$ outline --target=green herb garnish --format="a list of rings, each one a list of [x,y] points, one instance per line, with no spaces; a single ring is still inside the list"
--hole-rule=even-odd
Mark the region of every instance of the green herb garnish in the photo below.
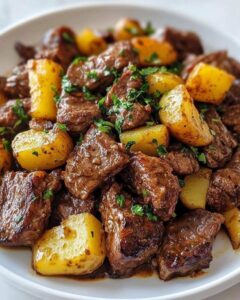
[[[145,35],[149,36],[155,33],[155,31],[154,27],[153,27],[151,22],[149,21],[148,21],[145,28],[144,27],[144,31]]]
[[[134,141],[128,141],[126,145],[125,146],[126,150],[129,151],[130,151],[131,147],[135,144],[137,143]]]
[[[63,75],[62,82],[62,86],[63,90],[67,93],[72,93],[78,91],[79,87],[71,83],[69,79],[68,79],[66,75],[64,77]]]
[[[21,100],[17,99],[15,103],[12,108],[12,110],[14,113],[19,119],[15,124],[14,127],[16,127],[22,123],[26,123],[29,119],[29,117],[26,113],[24,109],[23,104]]]
[[[138,204],[134,204],[133,206],[132,204],[131,210],[133,214],[139,216],[143,216],[144,214],[144,210],[142,205]]]
[[[68,130],[67,125],[62,123],[56,123],[57,127],[61,130],[65,132]]]
[[[62,33],[62,36],[65,42],[70,43],[74,43],[75,41],[73,37],[67,32],[66,31]]]
[[[111,131],[114,127],[114,126],[111,122],[103,120],[104,119],[99,119],[94,122],[94,123],[100,131],[107,133],[110,133]]]
[[[11,151],[11,142],[6,139],[2,139],[2,143],[5,150],[7,151]]]
[[[88,72],[87,73],[87,78],[90,79],[94,79],[96,81],[99,79],[98,74],[96,70],[92,70]]]
[[[117,203],[121,208],[124,207],[125,203],[125,199],[124,195],[120,194],[122,195],[116,195],[116,201]]]
[[[51,189],[47,189],[47,191],[46,189],[43,195],[43,198],[44,200],[48,200],[52,198],[53,196],[53,191]]]
[[[75,65],[80,63],[81,62],[86,62],[88,58],[84,56],[78,56],[73,60],[72,64],[74,64]]]

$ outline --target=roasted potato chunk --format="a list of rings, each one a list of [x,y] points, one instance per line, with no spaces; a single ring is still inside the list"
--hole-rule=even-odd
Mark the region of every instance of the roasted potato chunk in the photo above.
[[[14,156],[17,160],[21,167],[28,170],[48,170],[53,169],[60,166],[64,164],[73,148],[73,144],[71,139],[69,135],[65,132],[57,128],[55,128],[48,132],[43,131],[39,131],[31,129],[20,133],[15,137],[12,143],[13,152]]]
[[[140,63],[142,66],[155,65],[159,64],[160,65],[168,65],[174,63],[177,59],[177,54],[171,44],[165,41],[161,41],[148,37],[137,37],[132,39],[132,44],[134,48],[139,55]]]
[[[210,132],[209,128],[207,124],[200,116],[198,111],[194,105],[193,101],[187,90],[184,85],[179,85],[173,89],[162,97],[160,101],[160,107],[159,116],[162,123],[167,126],[167,127],[174,137],[180,141],[196,147],[200,146],[204,146],[210,144],[213,138]]]
[[[39,273],[43,275],[79,275],[90,274],[102,265],[106,256],[104,232],[101,224],[99,220],[89,213],[84,213],[76,215],[72,215],[65,220],[59,226],[48,229],[35,244],[33,248],[33,268]]]
[[[6,171],[11,169],[12,161],[12,156],[10,150],[8,148],[6,143],[8,143],[7,141],[3,139],[4,140],[0,140],[0,174],[1,174]]]
[[[115,39],[118,41],[123,40],[129,40],[134,37],[144,35],[144,32],[140,24],[137,20],[129,19],[120,19],[116,24],[114,28],[113,34]]]
[[[88,56],[98,54],[102,52],[107,48],[107,44],[105,40],[100,36],[97,35],[92,29],[86,28],[80,32],[77,36],[76,38],[77,44],[79,49],[82,54]]]
[[[218,105],[222,102],[226,94],[229,90],[234,80],[234,76],[230,74],[225,71],[211,65],[203,63],[198,63],[190,73],[186,83],[186,86],[189,92],[193,99],[198,101],[210,103]]]
[[[184,206],[188,208],[189,209],[194,209],[201,208],[205,209],[206,203],[206,198],[209,185],[210,178],[212,171],[212,170],[205,168],[201,168],[197,173],[189,175],[184,178],[184,185],[181,191],[180,195],[180,199]]]
[[[148,155],[152,156],[156,156],[158,155],[157,151],[157,147],[160,145],[168,146],[169,141],[169,137],[168,130],[165,125],[155,125],[153,126],[148,126],[142,127],[128,131],[123,132],[120,136],[120,141],[126,145],[131,145],[132,143],[131,150],[134,151],[140,151]]]
[[[147,81],[149,85],[149,92],[152,94],[159,92],[162,94],[167,92],[176,87],[177,85],[182,84],[183,84],[183,80],[178,76],[172,73],[168,72],[157,72],[147,76]]]
[[[33,60],[29,61],[28,65],[29,71],[29,81],[31,100],[31,111],[30,113],[33,118],[39,118],[54,121],[56,120],[56,116],[57,110],[56,103],[54,99],[60,91],[61,85],[61,76],[63,71],[60,65],[48,59],[41,59],[39,60]]]
[[[233,248],[237,250],[240,246],[240,211],[238,208],[234,208],[227,211],[223,214],[225,218],[225,223],[224,223],[231,240]]]

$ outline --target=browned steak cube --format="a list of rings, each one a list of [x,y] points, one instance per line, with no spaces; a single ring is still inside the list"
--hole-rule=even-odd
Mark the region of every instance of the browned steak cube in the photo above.
[[[130,97],[132,91],[136,91],[140,89],[142,85],[142,80],[139,78],[132,78],[132,71],[126,70],[119,79],[112,87],[109,91],[105,102],[106,106],[109,110],[108,112],[110,121],[113,122],[119,120],[121,124],[121,128],[123,131],[135,128],[143,125],[146,121],[150,119],[151,111],[150,105],[143,105],[135,101],[137,99]]]
[[[71,215],[73,215],[87,212],[92,213],[94,213],[95,203],[93,196],[91,196],[87,199],[86,200],[82,200],[73,196],[68,192],[64,191],[55,197],[55,206],[52,213],[52,222],[54,222],[54,224],[60,224],[62,220],[66,219]]]
[[[144,196],[144,202],[151,205],[155,214],[159,216],[162,220],[166,221],[170,219],[174,213],[177,202],[180,189],[179,185],[178,178],[172,174],[172,169],[170,165],[164,159],[155,157],[151,157],[139,152],[133,154],[131,158],[129,167],[124,170],[122,178],[126,183],[132,187],[135,192],[139,195]]]
[[[232,129],[235,133],[240,134],[240,104],[237,104],[229,106],[225,109],[222,119],[222,120],[224,124]]]
[[[236,141],[226,127],[222,122],[220,117],[214,108],[210,108],[205,114],[205,119],[213,135],[213,140],[211,144],[203,148],[203,151],[206,157],[207,162],[207,166],[214,168],[219,168],[224,166],[226,162],[231,159],[233,149],[238,145]]]
[[[72,95],[65,93],[64,91],[59,104],[57,115],[57,120],[58,122],[66,124],[70,132],[75,133],[79,133],[88,129],[93,122],[95,118],[99,118],[101,115],[101,113],[96,100],[93,99],[89,100],[85,98],[83,93],[80,93]]]
[[[164,229],[162,221],[151,221],[145,216],[137,216],[132,213],[131,208],[134,202],[130,195],[123,191],[122,186],[114,182],[113,184],[104,189],[103,192],[102,201],[100,205],[100,210],[105,231],[107,235],[106,245],[107,249],[107,256],[114,276],[128,276],[132,274],[135,268],[145,263],[149,262],[152,256],[156,254],[161,243]]]
[[[107,134],[102,132],[93,125],[92,125],[87,132],[81,145],[75,147],[67,162],[64,174],[64,181],[67,188],[72,195],[83,200],[87,199],[92,192],[106,180],[121,171],[129,161],[129,158],[122,144],[117,143],[114,139]]]
[[[33,46],[27,46],[20,42],[16,42],[15,45],[15,49],[18,54],[23,60],[25,62],[26,62],[30,59],[33,59],[36,53],[35,47]]]
[[[21,172],[7,172],[2,179],[2,183],[0,187],[0,244],[10,246],[31,246],[37,238],[41,235],[47,224],[51,211],[51,204],[54,192],[60,188],[60,173],[55,171],[49,174],[43,171],[36,171],[31,173]]]
[[[221,225],[224,221],[224,217],[220,214],[211,212],[201,209],[197,209],[186,213],[180,217],[173,220],[167,226],[164,239],[158,259],[159,270],[160,278],[164,280],[168,280],[174,277],[181,276],[185,276],[208,267],[212,259],[212,245],[215,238],[220,229]]]
[[[109,85],[113,82],[114,78],[113,71],[115,70],[120,71],[130,63],[136,63],[138,59],[138,56],[132,47],[130,41],[122,41],[124,42],[119,42],[112,45],[104,52],[97,56],[93,56],[88,59],[85,63],[80,62],[78,63],[73,63],[69,68],[67,73],[67,77],[72,85],[80,87],[84,86],[92,90],[96,89],[100,87],[105,87]]]
[[[43,130],[47,131],[52,129],[54,125],[53,122],[47,120],[41,119],[31,119],[29,123],[30,130],[31,129],[33,129],[39,131],[45,131]]]
[[[208,191],[207,196],[207,203],[211,210],[219,212],[223,212],[231,208],[236,207],[240,207],[240,149],[237,149],[236,153],[233,156],[226,168],[218,170],[213,174]]]

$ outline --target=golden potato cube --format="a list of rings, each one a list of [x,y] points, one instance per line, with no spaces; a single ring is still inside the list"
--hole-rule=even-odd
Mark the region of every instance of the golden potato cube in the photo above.
[[[211,143],[213,138],[210,132],[209,128],[207,124],[200,116],[198,111],[194,105],[193,101],[186,88],[184,85],[179,85],[167,93],[164,94],[160,101],[160,107],[159,116],[162,123],[167,126],[169,130],[176,139],[187,144],[198,147],[207,145]]]
[[[226,94],[229,90],[235,78],[230,74],[225,71],[211,65],[203,63],[198,63],[190,73],[186,83],[186,86],[189,92],[193,99],[198,101],[210,103],[218,105],[222,102]]]
[[[240,245],[240,211],[238,208],[234,208],[227,211],[223,214],[225,218],[225,223],[224,223],[231,240],[233,248],[236,249],[238,249]]]
[[[115,39],[118,41],[123,40],[129,40],[134,37],[137,36],[144,35],[144,32],[140,24],[137,20],[129,19],[123,18],[125,19],[120,19],[116,24],[114,28],[113,34]]]
[[[155,65],[168,65],[174,63],[177,59],[177,54],[175,50],[172,46],[171,44],[166,41],[162,41],[148,37],[137,37],[132,39],[132,44],[134,48],[139,55],[140,63],[142,66]]]
[[[60,92],[61,86],[61,76],[63,71],[60,65],[48,59],[41,59],[39,60],[32,60],[28,62],[29,74],[29,81],[31,100],[31,113],[30,113],[33,118],[39,118],[53,121],[57,120],[56,119],[57,108],[54,99],[55,95]]]
[[[205,209],[206,203],[206,198],[209,185],[210,178],[212,173],[212,170],[207,168],[201,168],[197,173],[189,175],[184,178],[184,185],[181,191],[180,195],[180,199],[184,206],[188,208],[189,209],[194,209],[201,208]]]
[[[17,160],[21,167],[27,170],[50,170],[60,166],[64,164],[73,148],[73,143],[68,133],[63,131],[59,129],[54,129],[47,132],[30,129],[30,130],[22,132],[16,135],[12,143],[12,147],[14,156]]]
[[[157,146],[160,145],[168,146],[169,141],[169,137],[168,130],[165,125],[156,125],[152,126],[147,126],[123,132],[120,136],[120,141],[126,145],[127,145],[128,142],[135,142],[131,147],[132,152],[133,151],[140,151],[148,155],[153,156],[157,156]]]
[[[168,72],[157,72],[147,76],[147,81],[149,85],[149,92],[152,94],[159,92],[162,94],[167,92],[176,87],[177,85],[182,84],[183,84],[183,80],[178,76],[172,73]]]
[[[89,213],[83,213],[76,215],[72,215],[62,222],[60,226],[54,227],[46,231],[35,244],[33,247],[33,266],[36,271],[43,275],[82,275],[91,273],[100,267],[103,263],[106,255],[105,242],[105,238],[101,223],[98,219]]]
[[[0,174],[4,173],[6,171],[11,169],[12,161],[12,157],[11,153],[7,147],[6,148],[4,141],[6,140],[1,140],[0,143]]]
[[[77,36],[76,38],[77,44],[79,49],[82,54],[88,56],[101,53],[102,52],[107,48],[107,44],[105,40],[100,36],[97,35],[92,29],[86,28],[80,32]]]

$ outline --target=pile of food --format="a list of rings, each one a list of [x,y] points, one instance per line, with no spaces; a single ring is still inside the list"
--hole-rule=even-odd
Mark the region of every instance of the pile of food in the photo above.
[[[161,280],[188,275],[209,267],[213,243],[222,225],[226,228],[234,249],[240,247],[240,149],[238,145],[240,138],[240,64],[225,51],[204,54],[200,38],[194,33],[171,28],[155,30],[150,23],[143,25],[136,20],[122,19],[111,29],[104,31],[85,29],[76,35],[68,26],[50,30],[36,46],[26,46],[19,42],[14,46],[22,60],[7,77],[0,77],[0,246],[25,246],[32,247],[34,270],[43,275],[93,275],[101,271],[111,277],[128,277],[146,266],[158,271]]]

